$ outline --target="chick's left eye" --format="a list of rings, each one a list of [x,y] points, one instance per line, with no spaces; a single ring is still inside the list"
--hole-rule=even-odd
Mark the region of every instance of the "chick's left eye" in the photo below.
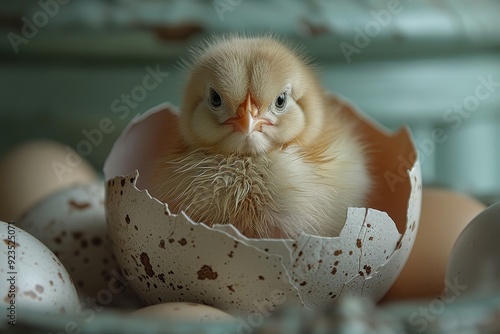
[[[276,107],[278,111],[282,111],[285,109],[287,101],[287,94],[284,92],[277,97],[275,101],[275,107]]]
[[[217,108],[221,106],[222,104],[222,98],[219,93],[218,93],[213,89],[211,87],[209,94],[209,100],[210,104],[213,108]]]

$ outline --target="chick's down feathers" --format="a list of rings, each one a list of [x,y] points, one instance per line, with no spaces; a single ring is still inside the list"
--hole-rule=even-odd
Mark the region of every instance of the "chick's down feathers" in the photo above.
[[[293,238],[302,232],[323,236],[337,236],[345,223],[348,207],[362,206],[371,184],[363,146],[356,132],[356,125],[342,114],[342,109],[332,104],[306,61],[285,45],[272,38],[227,37],[216,39],[195,51],[179,117],[181,138],[174,153],[166,154],[155,166],[153,195],[168,204],[171,213],[184,211],[195,221],[207,224],[232,224],[248,237],[267,238]]]

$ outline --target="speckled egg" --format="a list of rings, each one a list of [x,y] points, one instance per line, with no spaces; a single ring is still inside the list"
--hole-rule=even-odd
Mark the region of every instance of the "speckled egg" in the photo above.
[[[0,290],[2,294],[0,304],[3,310],[7,310],[7,319],[15,321],[16,316],[26,309],[35,309],[45,313],[69,314],[77,312],[79,305],[79,300],[72,279],[62,264],[49,249],[33,236],[12,224],[0,222],[0,233],[1,243],[0,260],[2,264],[0,268],[2,279],[0,283]]]
[[[324,237],[302,234],[295,239],[248,239],[231,225],[216,225],[209,227],[201,222],[195,222],[183,213],[176,215],[169,212],[167,203],[162,203],[150,195],[147,189],[151,186],[152,166],[179,136],[176,126],[178,117],[170,105],[162,105],[133,121],[116,142],[105,164],[106,190],[106,206],[110,238],[119,263],[126,272],[139,278],[130,284],[146,304],[153,304],[176,301],[200,303],[213,306],[227,312],[259,313],[272,311],[281,306],[297,304],[310,309],[323,309],[343,295],[356,295],[378,300],[386,293],[404,266],[414,242],[419,220],[421,201],[421,177],[419,160],[410,133],[404,129],[392,135],[359,114],[345,102],[332,97],[332,103],[343,105],[346,115],[357,121],[359,129],[370,146],[368,157],[375,181],[375,185],[367,208],[349,208],[346,223],[338,237]]]
[[[123,274],[117,263],[107,236],[107,229],[104,205],[104,186],[101,181],[67,188],[50,196],[28,211],[16,224],[36,237],[52,250],[68,270],[75,282],[76,287],[81,297],[96,297],[102,289],[113,290],[112,298],[103,299],[101,304],[119,305],[129,301],[135,306],[139,306],[129,288],[129,282],[133,278]]]

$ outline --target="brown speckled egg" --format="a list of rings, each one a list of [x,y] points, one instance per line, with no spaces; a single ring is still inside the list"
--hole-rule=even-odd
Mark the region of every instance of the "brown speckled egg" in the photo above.
[[[65,268],[57,258],[49,249],[33,236],[12,224],[0,222],[0,240],[1,244],[0,251],[0,271],[2,279],[0,283],[0,305],[8,320],[10,314],[21,316],[24,309],[36,309],[44,313],[66,314],[77,313],[79,305],[79,300],[72,280]],[[15,310],[11,314],[12,304]]]
[[[118,305],[129,300],[136,306],[140,305],[132,301],[136,298],[128,290],[130,278],[122,273],[117,263],[107,236],[107,229],[104,205],[104,187],[101,181],[87,184],[74,186],[56,193],[40,202],[19,220],[18,225],[35,236],[54,252],[66,267],[73,278],[80,296],[97,298],[98,303],[106,305]],[[98,294],[103,290],[113,291],[111,299],[107,293],[105,298]]]
[[[250,239],[244,236],[232,225],[216,225],[209,227],[201,222],[195,222],[183,213],[176,215],[169,212],[167,203],[162,203],[150,195],[147,189],[150,185],[153,165],[178,137],[175,125],[178,117],[169,105],[162,105],[133,121],[116,142],[105,164],[106,190],[106,204],[109,233],[118,262],[129,273],[138,278],[130,284],[145,303],[152,304],[167,302],[194,302],[213,306],[228,312],[261,313],[263,309],[269,312],[281,306],[297,304],[310,309],[323,309],[343,295],[358,295],[377,301],[386,293],[402,269],[414,242],[419,220],[421,201],[421,179],[420,166],[415,147],[407,129],[391,135],[358,114],[345,103],[347,113],[359,122],[359,128],[369,142],[371,150],[368,157],[376,184],[367,208],[349,208],[345,225],[338,237],[324,237],[302,234],[295,239]],[[170,131],[164,131],[167,124]]]

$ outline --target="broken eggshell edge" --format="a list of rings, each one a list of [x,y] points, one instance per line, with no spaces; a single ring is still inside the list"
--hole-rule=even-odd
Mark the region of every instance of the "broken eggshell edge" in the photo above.
[[[207,304],[225,311],[256,312],[263,313],[280,305],[299,304],[311,309],[322,309],[342,295],[364,296],[376,301],[383,297],[401,271],[409,255],[416,236],[421,206],[421,176],[419,159],[407,128],[392,136],[350,107],[352,115],[370,131],[395,142],[395,146],[407,146],[394,155],[390,167],[408,188],[403,190],[393,187],[386,197],[398,198],[403,191],[405,208],[398,208],[406,218],[397,225],[386,212],[377,208],[349,208],[346,223],[338,237],[321,237],[303,234],[296,239],[248,239],[231,225],[217,225],[210,227],[193,221],[183,212],[177,215],[169,213],[167,205],[150,196],[146,177],[151,171],[149,162],[159,158],[159,152],[168,151],[171,142],[177,139],[175,112],[170,104],[163,104],[133,120],[115,144],[105,164],[107,221],[109,233],[117,259],[127,274],[139,278],[130,282],[137,293],[147,305],[175,301],[186,301]],[[401,169],[402,159],[408,152],[414,156],[411,168]],[[333,102],[347,104],[332,97]],[[398,137],[406,138],[402,145]],[[401,176],[401,170],[408,174]]]

